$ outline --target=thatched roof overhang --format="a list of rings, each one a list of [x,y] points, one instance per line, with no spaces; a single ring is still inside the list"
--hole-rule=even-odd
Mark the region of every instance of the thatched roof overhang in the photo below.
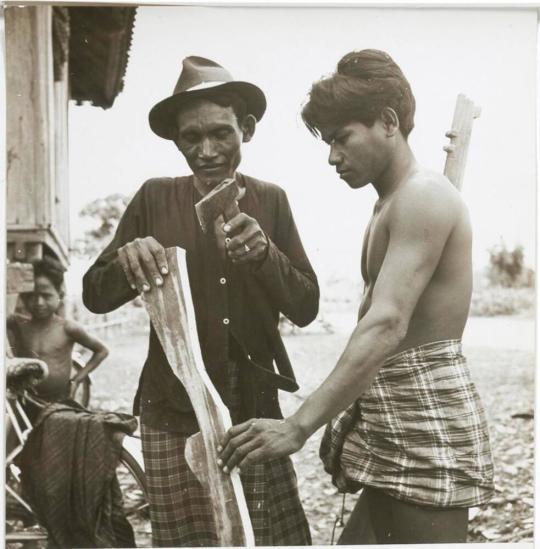
[[[132,37],[136,8],[132,7],[69,7],[69,78],[71,98],[79,103],[89,101],[94,105],[106,109],[112,106],[117,95],[122,91]]]

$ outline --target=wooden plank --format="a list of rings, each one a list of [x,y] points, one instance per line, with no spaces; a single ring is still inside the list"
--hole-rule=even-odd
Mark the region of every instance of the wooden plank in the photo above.
[[[198,339],[185,258],[185,251],[179,248],[168,248],[166,251],[170,274],[164,278],[164,285],[160,288],[153,287],[151,291],[142,295],[152,323],[173,372],[181,381],[190,397],[201,431],[189,439],[186,451],[186,459],[199,480],[208,489],[212,503],[216,530],[220,546],[254,546],[254,535],[240,478],[236,470],[229,475],[223,473],[217,464],[218,455],[217,447],[221,438],[232,425],[229,412],[207,374],[202,357]]]
[[[34,290],[34,282],[33,265],[26,263],[8,263],[6,269],[6,294],[18,294],[24,292],[30,292]]]
[[[55,169],[54,202],[55,206],[53,222],[53,226],[56,230],[60,238],[60,241],[65,245],[69,245],[70,239],[69,224],[70,220],[69,213],[69,170],[68,147],[68,103],[69,97],[67,63],[64,63],[62,70],[62,78],[54,83],[55,110],[55,122],[54,126],[55,136]]]
[[[6,98],[8,107],[6,111],[7,183],[7,202],[6,215],[8,223],[21,223],[47,227],[51,223],[54,205],[54,112],[52,46],[52,6],[5,7],[6,63]]]
[[[452,129],[445,134],[450,138],[450,144],[444,147],[447,154],[444,170],[444,175],[461,191],[473,124],[474,119],[480,117],[480,108],[463,94],[459,94],[457,98],[452,125]]]
[[[55,172],[54,201],[55,207],[53,228],[55,227],[63,243],[69,247],[69,157],[68,144],[69,140],[68,127],[69,77],[67,60],[60,68],[59,80],[54,82],[54,113],[55,117],[54,128]]]
[[[45,229],[38,229],[26,226],[15,225],[7,225],[7,256],[10,261],[20,261],[27,262],[41,258],[45,247],[52,251],[65,268],[69,266],[68,251],[62,239],[52,227]]]

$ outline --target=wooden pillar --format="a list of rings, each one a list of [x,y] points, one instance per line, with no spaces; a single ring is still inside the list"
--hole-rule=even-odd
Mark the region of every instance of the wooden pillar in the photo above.
[[[63,263],[67,265],[67,253],[65,237],[68,220],[67,200],[63,199],[64,210],[60,212],[58,198],[67,181],[67,84],[60,82],[55,91],[53,64],[52,26],[52,5],[23,6],[9,6],[4,9],[6,48],[6,97],[8,107],[6,111],[7,189],[6,212],[8,251],[9,260],[28,261],[42,255],[44,245],[48,246]],[[59,234],[59,227],[65,235]]]
[[[55,179],[54,198],[55,202],[54,217],[54,225],[58,232],[58,236],[65,245],[69,247],[70,238],[69,229],[69,168],[68,145],[69,134],[68,133],[68,103],[69,99],[68,70],[68,64],[66,61],[61,68],[61,72],[60,79],[54,82],[55,121],[54,127],[55,133]]]
[[[7,111],[6,115],[7,135],[7,224],[30,225],[45,227],[50,223],[50,212],[54,197],[53,183],[54,179],[54,108],[52,38],[51,32],[52,14],[50,6],[5,7],[6,62]]]

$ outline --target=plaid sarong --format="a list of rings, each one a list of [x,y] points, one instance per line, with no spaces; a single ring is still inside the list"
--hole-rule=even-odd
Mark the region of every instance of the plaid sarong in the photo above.
[[[152,526],[153,545],[161,547],[218,546],[210,497],[190,469],[185,459],[184,453],[187,436],[182,434],[158,430],[142,423],[141,434]],[[294,545],[311,545],[311,538],[309,528],[298,493],[296,475],[290,458],[286,457],[242,469],[241,478],[257,546]],[[233,423],[237,417],[236,409],[239,402],[237,364],[231,363],[229,367]]]
[[[326,429],[321,445],[320,454],[327,472],[332,474],[334,482],[340,490],[354,492],[364,485],[378,488],[392,496],[408,502],[439,507],[468,507],[480,505],[490,500],[493,490],[493,466],[487,425],[482,404],[472,381],[459,339],[426,344],[397,354],[386,360],[369,389],[351,406],[332,420]]]

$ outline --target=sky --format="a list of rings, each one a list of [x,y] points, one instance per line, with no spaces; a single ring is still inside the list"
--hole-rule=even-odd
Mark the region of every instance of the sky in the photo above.
[[[185,55],[201,55],[221,63],[238,79],[253,82],[264,90],[269,105],[252,141],[244,146],[240,172],[277,183],[286,190],[304,245],[322,284],[338,278],[359,279],[362,236],[376,199],[374,189],[350,190],[327,162],[328,146],[312,137],[298,116],[312,82],[333,71],[345,52],[367,48],[383,49],[399,64],[410,83],[417,102],[415,128],[408,139],[420,165],[442,172],[445,160],[445,132],[450,129],[457,94],[464,93],[482,108],[481,117],[475,120],[462,193],[471,213],[474,235],[473,255],[475,271],[484,268],[488,260],[487,249],[504,240],[508,246],[524,245],[527,264],[535,265],[536,145],[536,11],[530,10],[307,8],[225,8],[175,6],[138,8],[124,89],[110,110],[70,104],[70,177],[72,237],[80,236],[87,226],[76,215],[86,203],[115,192],[131,194],[149,177],[185,175],[190,172],[173,144],[152,134],[146,119],[151,106],[172,93]]]

